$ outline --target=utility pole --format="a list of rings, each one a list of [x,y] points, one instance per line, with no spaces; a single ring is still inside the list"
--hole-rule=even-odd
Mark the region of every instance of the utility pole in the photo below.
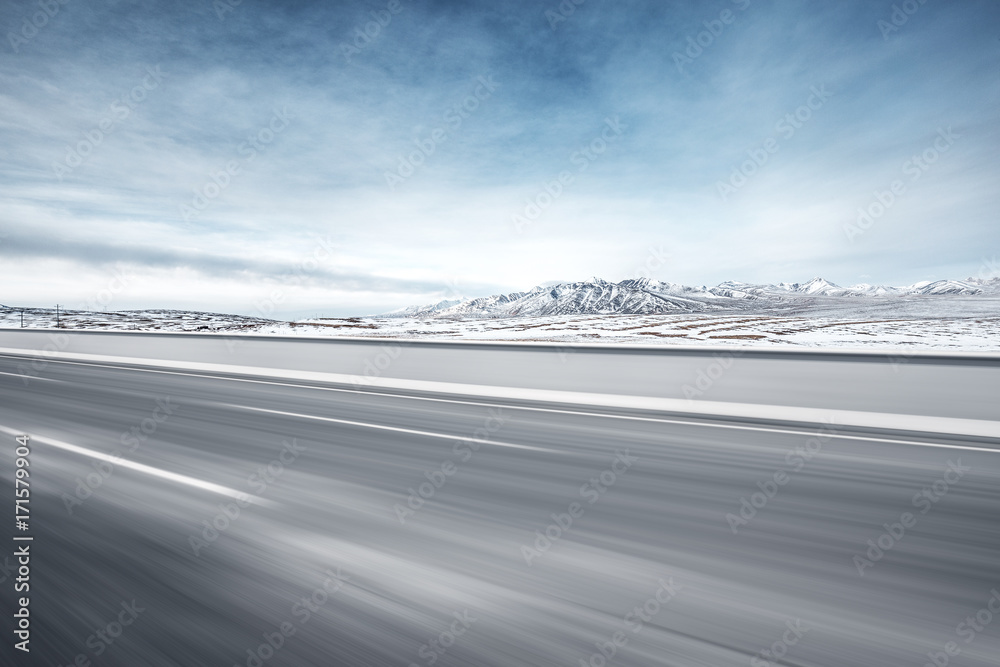
[[[20,311],[20,324],[21,328],[24,328],[24,323],[23,319],[24,311],[23,307]]]
[[[57,304],[57,328],[61,328],[59,310],[59,304]]]

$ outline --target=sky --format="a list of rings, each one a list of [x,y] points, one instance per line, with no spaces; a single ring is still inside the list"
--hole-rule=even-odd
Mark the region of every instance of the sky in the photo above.
[[[685,284],[804,282],[818,275],[839,284],[909,284],[922,280],[995,276],[1000,243],[1000,5],[992,0],[799,1],[539,0],[529,1],[374,0],[345,2],[0,0],[0,304],[98,309],[173,308],[285,318],[374,314],[410,305],[526,289],[555,281],[648,277]]]

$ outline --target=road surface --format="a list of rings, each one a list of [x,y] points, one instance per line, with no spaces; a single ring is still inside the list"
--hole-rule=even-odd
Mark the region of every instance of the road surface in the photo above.
[[[948,426],[995,421],[998,394],[996,360],[935,360],[920,371],[938,373],[946,384],[927,386],[901,380],[897,392],[873,382],[870,395],[837,398],[826,420],[780,419],[780,408],[753,417],[536,400],[536,395],[422,391],[419,385],[363,384],[177,367],[46,357],[29,378],[22,372],[29,355],[0,354],[1,495],[13,508],[15,435],[31,436],[31,654],[16,651],[9,627],[2,650],[16,665],[317,665],[539,665],[802,665],[847,666],[951,664],[969,667],[1000,664],[1000,439]],[[939,405],[944,425],[930,433],[908,428],[904,413],[891,429],[837,421],[843,408],[898,416],[904,393],[917,405]],[[795,358],[766,358],[711,398],[761,404],[751,378],[795,371]],[[6,610],[14,607],[12,556],[7,556],[0,585]],[[460,370],[473,352],[441,346],[438,362]],[[540,370],[512,353],[510,371],[530,379]],[[824,359],[831,378],[840,364],[887,365],[885,360]]]

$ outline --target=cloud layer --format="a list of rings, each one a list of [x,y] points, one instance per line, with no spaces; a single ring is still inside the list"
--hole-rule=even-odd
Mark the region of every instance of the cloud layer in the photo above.
[[[726,279],[769,282],[824,276],[836,282],[905,282],[976,274],[998,248],[1000,78],[1000,8],[994,2],[847,2],[831,5],[745,0],[709,2],[422,2],[278,3],[222,0],[172,3],[5,3],[0,73],[0,304],[87,303],[124,267],[130,278],[108,308],[175,307],[255,314],[271,298],[276,315],[373,313],[408,304],[526,288],[551,279],[626,278],[643,269],[651,255],[665,256],[655,278],[691,284],[713,284]]]

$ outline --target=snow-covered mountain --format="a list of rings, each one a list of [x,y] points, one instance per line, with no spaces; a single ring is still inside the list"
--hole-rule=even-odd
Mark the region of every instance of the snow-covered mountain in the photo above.
[[[982,293],[984,289],[967,281],[940,280],[938,281],[923,281],[913,285],[908,288],[911,294],[934,295],[970,295]]]
[[[926,296],[972,296],[986,293],[1000,295],[1000,278],[982,279],[925,281],[902,287],[862,284],[842,287],[818,277],[804,283],[752,284],[729,280],[713,287],[693,287],[646,278],[628,279],[615,283],[596,278],[585,281],[538,286],[528,291],[483,297],[462,301],[444,301],[424,306],[414,306],[387,313],[382,317],[501,318],[593,314],[641,315],[744,310],[779,307],[791,308],[813,304],[819,299],[878,299]]]
[[[443,300],[437,303],[425,306],[412,306],[398,309],[385,314],[388,317],[408,317],[417,316],[421,313],[431,311],[431,312],[441,310],[461,303],[461,300]]]

